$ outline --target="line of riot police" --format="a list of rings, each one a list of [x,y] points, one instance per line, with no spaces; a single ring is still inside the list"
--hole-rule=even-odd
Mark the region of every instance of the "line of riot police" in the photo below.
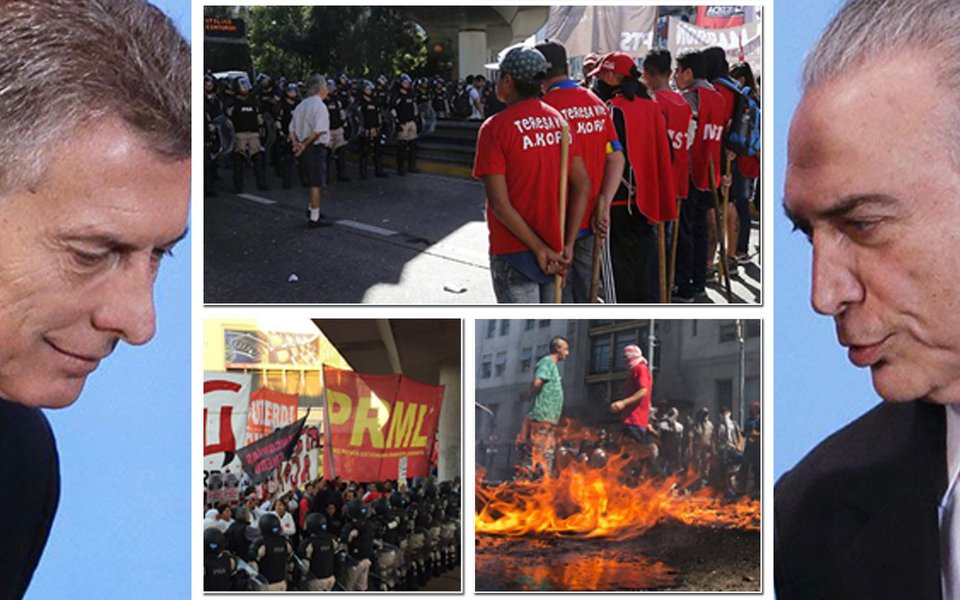
[[[460,488],[451,481],[439,483],[416,478],[408,491],[393,490],[367,503],[357,497],[346,502],[342,518],[324,515],[318,506],[306,515],[304,531],[297,547],[282,534],[280,520],[275,513],[262,514],[255,527],[246,527],[253,539],[249,546],[215,527],[204,529],[204,591],[316,591],[415,590],[425,585],[429,579],[459,565],[461,553]],[[238,512],[238,519],[248,517],[242,507]]]

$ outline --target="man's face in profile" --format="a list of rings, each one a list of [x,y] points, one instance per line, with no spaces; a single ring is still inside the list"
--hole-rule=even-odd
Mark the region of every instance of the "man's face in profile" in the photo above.
[[[938,402],[960,402],[960,173],[950,154],[956,152],[956,92],[937,85],[937,61],[926,52],[902,51],[848,70],[842,77],[819,84],[805,95],[792,123],[789,139],[785,208],[797,226],[809,236],[813,247],[812,304],[817,313],[834,316],[839,342],[849,349],[849,359],[857,366],[870,367],[876,390],[887,401],[907,401],[922,398]],[[917,74],[910,89],[895,84],[906,71]]]
[[[144,147],[140,139],[116,121],[105,120],[75,131],[58,146],[49,150],[45,175],[31,188],[0,196],[0,333],[0,397],[31,406],[62,407],[75,401],[86,378],[121,340],[140,345],[151,339],[155,330],[153,285],[161,259],[183,235],[187,221],[189,194],[189,161],[165,160]]]

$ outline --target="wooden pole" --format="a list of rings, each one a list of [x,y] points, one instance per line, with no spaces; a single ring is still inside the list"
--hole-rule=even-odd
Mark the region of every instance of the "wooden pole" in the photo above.
[[[678,244],[680,220],[680,214],[682,202],[678,197],[677,202],[677,218],[674,224],[671,242],[671,258],[668,285],[667,302],[671,302],[672,298],[672,291],[674,286]]]
[[[725,287],[725,294],[728,303],[732,303],[732,294],[730,280],[726,268],[726,241],[723,236],[720,221],[720,201],[715,179],[716,171],[712,157],[708,157],[710,183],[713,201],[713,205],[719,240],[722,260],[718,261],[718,275]],[[695,257],[698,259],[702,257]]]
[[[723,203],[722,218],[724,239],[726,240],[729,248],[729,243],[730,229],[728,220],[730,187],[725,185],[723,188]],[[726,156],[726,173],[732,177],[732,159],[728,156]],[[726,261],[726,254],[724,254],[723,260]]]
[[[666,257],[665,234],[665,225],[661,221],[658,225],[658,247],[659,263],[658,267],[659,274],[660,296],[660,303],[668,303],[667,288]]]
[[[565,244],[566,212],[567,207],[568,185],[568,165],[569,143],[569,127],[565,122],[562,127],[561,152],[561,161],[559,199],[559,215],[560,235],[561,245],[560,250],[562,254]],[[554,303],[560,304],[562,300],[562,277],[558,272],[555,277]]]

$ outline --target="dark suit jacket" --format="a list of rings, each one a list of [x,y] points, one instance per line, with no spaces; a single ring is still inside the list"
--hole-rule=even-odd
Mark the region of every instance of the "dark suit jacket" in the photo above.
[[[47,421],[41,411],[0,399],[0,600],[16,600],[23,596],[39,560],[47,539],[59,499],[59,474],[58,459],[54,437]]]
[[[807,599],[940,600],[938,505],[946,488],[946,420],[943,406],[920,402],[881,404],[823,442],[777,483],[775,490],[775,586],[779,600]]]

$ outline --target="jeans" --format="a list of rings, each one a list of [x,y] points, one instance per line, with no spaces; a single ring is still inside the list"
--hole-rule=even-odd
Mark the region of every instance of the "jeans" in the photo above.
[[[553,303],[554,287],[554,280],[552,279],[547,283],[539,284],[531,280],[508,264],[502,255],[490,255],[490,266],[493,286],[496,298],[498,303]]]
[[[749,241],[751,226],[751,220],[749,208],[749,204],[752,190],[751,184],[754,180],[747,178],[741,174],[739,168],[734,165],[733,172],[733,179],[730,193],[732,200],[736,207],[739,224],[739,231],[737,239],[736,249],[737,253],[749,254]]]
[[[589,303],[593,300],[589,296],[589,290],[591,282],[593,258],[594,234],[578,237],[574,245],[574,251],[573,264],[568,271],[566,284],[563,291],[562,299],[564,303]]]
[[[682,202],[679,232],[677,265],[675,277],[679,295],[686,297],[691,297],[705,288],[708,245],[707,224],[707,212],[712,206],[713,199],[711,191],[700,191],[691,185],[688,198]]]

